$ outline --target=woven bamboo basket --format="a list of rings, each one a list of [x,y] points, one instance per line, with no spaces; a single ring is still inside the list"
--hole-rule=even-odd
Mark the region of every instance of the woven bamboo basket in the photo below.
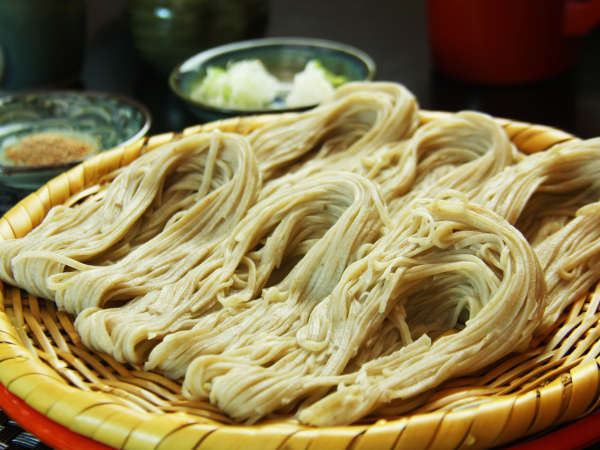
[[[588,298],[584,297],[570,307],[556,325],[555,331],[566,321],[573,321],[573,332],[564,336],[547,336],[525,354],[512,355],[474,376],[450,381],[439,388],[426,404],[411,412],[395,416],[370,418],[350,426],[323,428],[306,427],[290,420],[269,420],[250,426],[235,424],[213,405],[186,400],[181,393],[181,385],[157,373],[145,372],[139,367],[120,364],[110,357],[90,351],[82,345],[69,316],[57,310],[52,302],[36,298],[8,284],[0,288],[0,383],[38,412],[77,433],[116,448],[275,449],[325,448],[330,449],[453,448],[481,448],[501,445],[536,434],[587,415],[597,407],[600,397],[600,372],[596,358],[583,364],[581,356],[573,360],[567,356],[576,347],[584,356],[600,336],[600,311],[595,312],[596,323],[584,333],[577,334],[577,318],[587,310]],[[0,238],[7,239],[23,236],[39,223],[52,206],[63,203],[70,196],[114,169],[129,163],[141,154],[180,137],[217,128],[245,134],[273,120],[274,115],[225,120],[189,128],[180,133],[169,133],[141,139],[131,144],[102,153],[54,179],[13,207],[0,221]],[[497,118],[519,149],[527,153],[542,151],[557,143],[577,138],[557,129]],[[562,344],[556,351],[565,356],[554,360],[538,358],[545,340],[561,339]],[[447,113],[439,112],[421,112],[422,121],[426,122]]]

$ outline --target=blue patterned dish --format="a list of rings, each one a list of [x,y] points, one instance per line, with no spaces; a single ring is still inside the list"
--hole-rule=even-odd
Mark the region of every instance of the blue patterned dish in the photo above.
[[[35,189],[67,169],[81,162],[84,158],[44,165],[29,165],[15,162],[6,152],[24,139],[35,135],[51,133],[84,143],[90,146],[91,150],[87,157],[99,152],[130,142],[146,134],[149,130],[151,119],[147,108],[130,99],[112,94],[89,92],[65,91],[45,91],[41,92],[28,92],[0,97],[0,184],[26,189]]]

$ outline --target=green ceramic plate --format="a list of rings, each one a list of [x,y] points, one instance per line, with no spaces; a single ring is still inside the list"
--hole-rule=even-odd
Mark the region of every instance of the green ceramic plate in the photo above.
[[[7,157],[6,151],[26,137],[40,133],[53,133],[86,142],[95,149],[88,156],[130,142],[146,134],[149,130],[151,119],[147,108],[125,97],[105,93],[66,91],[25,92],[0,98],[0,183],[8,186],[25,189],[35,189],[67,169],[81,162],[82,159],[47,165],[19,165]]]

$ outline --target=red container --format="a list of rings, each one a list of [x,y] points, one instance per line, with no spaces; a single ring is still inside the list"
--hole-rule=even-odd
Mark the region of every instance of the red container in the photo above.
[[[559,74],[575,62],[576,37],[590,31],[600,19],[600,0],[428,0],[429,40],[434,64],[439,70],[451,76],[465,81],[492,84],[510,84],[536,81]]]

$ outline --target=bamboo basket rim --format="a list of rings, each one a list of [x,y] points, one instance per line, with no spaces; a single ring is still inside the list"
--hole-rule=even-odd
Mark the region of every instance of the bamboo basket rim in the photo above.
[[[334,427],[314,428],[289,422],[267,421],[251,426],[215,422],[212,418],[182,409],[147,411],[135,407],[135,400],[123,403],[116,400],[109,385],[83,389],[49,363],[52,352],[59,353],[67,366],[73,363],[57,349],[34,347],[23,339],[18,328],[29,328],[27,333],[53,333],[44,315],[39,331],[29,322],[30,315],[40,315],[40,302],[25,293],[22,299],[15,289],[0,283],[0,383],[35,410],[74,432],[113,447],[138,448],[168,448],[177,442],[177,448],[347,448],[455,447],[478,448],[505,444],[587,415],[600,403],[600,371],[597,359],[585,363],[563,364],[531,375],[529,390],[498,395],[479,403],[473,401],[463,407],[411,413],[403,416],[383,418],[373,422]],[[51,206],[62,203],[70,196],[114,169],[129,163],[142,153],[183,136],[216,129],[246,133],[281,116],[265,115],[228,119],[187,128],[179,133],[167,133],[141,138],[134,142],[97,155],[55,178],[11,208],[0,220],[0,240],[23,236],[41,221]],[[579,138],[561,130],[547,126],[496,118],[518,148],[527,153],[542,151],[555,144]],[[16,307],[15,302],[21,305],[25,318],[15,325],[5,310]],[[437,111],[421,111],[421,122],[425,123],[452,113]],[[130,367],[125,375],[146,376],[154,382],[151,374],[142,375]],[[66,322],[65,335],[73,333]],[[87,370],[99,370],[88,362]]]

